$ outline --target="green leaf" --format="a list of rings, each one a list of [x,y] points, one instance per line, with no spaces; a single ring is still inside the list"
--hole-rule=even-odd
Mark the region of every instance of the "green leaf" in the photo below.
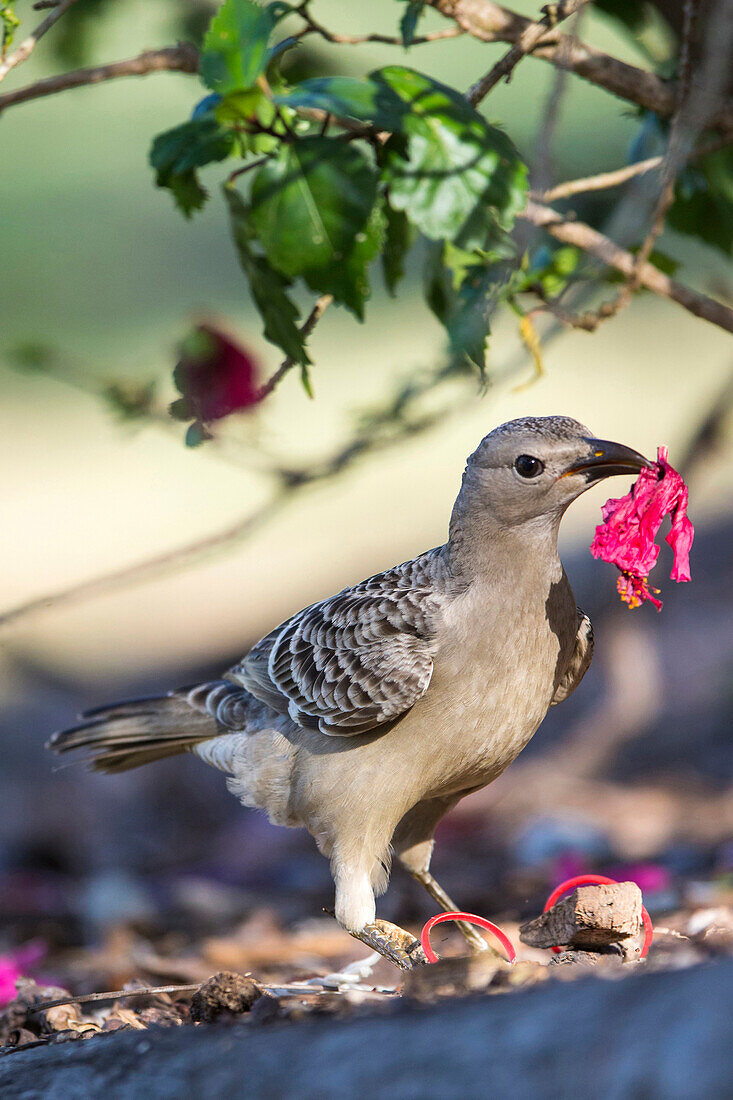
[[[386,210],[386,233],[382,256],[383,273],[388,292],[394,297],[397,286],[404,274],[404,262],[405,256],[412,242],[413,232],[409,222],[404,212],[393,210],[391,206],[387,205]]]
[[[733,251],[733,148],[728,147],[701,158],[694,164],[682,172],[677,182],[674,202],[667,215],[667,224],[678,232],[697,237],[728,255]]]
[[[385,238],[386,218],[380,202],[373,207],[368,223],[356,236],[350,250],[341,262],[311,273],[307,277],[310,287],[321,293],[331,293],[336,301],[345,305],[360,321],[364,321],[364,306],[371,293],[367,269],[382,247]]]
[[[521,282],[517,290],[530,290],[534,287],[540,287],[544,296],[551,299],[556,297],[565,290],[569,283],[577,277],[577,270],[581,262],[581,253],[576,247],[567,245],[553,248],[543,245],[533,254],[531,265],[519,275]]]
[[[621,23],[632,35],[638,35],[646,28],[649,18],[649,5],[638,0],[595,0],[595,5],[600,11]]]
[[[3,57],[5,52],[12,44],[15,32],[20,24],[20,20],[14,10],[14,0],[7,0],[7,2],[0,2],[0,46]]]
[[[381,130],[394,130],[399,128],[405,111],[405,106],[401,99],[383,82],[369,78],[364,80],[345,76],[306,79],[286,94],[273,96],[274,102],[295,108],[320,109],[337,116],[347,117],[371,124]]]
[[[204,39],[200,68],[201,78],[206,86],[224,95],[232,91],[250,88],[265,70],[270,59],[269,40],[273,29],[280,18],[290,10],[290,6],[282,3],[271,3],[263,6],[253,0],[226,0],[212,19]]]
[[[225,126],[230,125],[237,127],[237,140],[244,156],[248,152],[259,154],[271,152],[278,145],[279,139],[272,133],[247,133],[245,129],[253,123],[269,128],[273,126],[276,118],[276,107],[258,86],[247,90],[233,92],[221,98],[214,108],[214,114],[217,120]]]
[[[156,185],[171,191],[178,206],[187,217],[206,202],[207,194],[197,179],[196,169],[210,163],[223,160],[231,154],[234,140],[233,135],[220,127],[215,118],[204,115],[156,136],[152,145],[149,158],[151,165],[156,171]]]
[[[488,124],[459,93],[425,75],[403,67],[391,66],[371,75],[389,86],[409,108],[403,119],[401,137],[391,139],[385,148],[385,171],[392,206],[403,211],[425,235],[436,240],[452,240],[464,247],[484,249],[511,229],[517,214],[526,205],[527,169],[510,140],[502,131]]]
[[[249,211],[238,192],[231,186],[225,186],[223,190],[229,210],[232,232],[241,266],[248,279],[253,299],[263,319],[265,337],[283,351],[285,355],[305,368],[310,362],[298,325],[299,311],[286,292],[289,280],[273,269],[265,257],[254,252],[251,247],[249,233]]]
[[[288,277],[304,276],[311,286],[316,286],[318,274],[333,265],[342,264],[349,255],[357,234],[365,227],[375,202],[377,186],[376,170],[364,154],[352,144],[335,138],[307,137],[281,147],[279,154],[259,169],[252,183],[250,224],[260,239],[271,263]]]
[[[451,357],[456,365],[473,363],[483,376],[485,369],[486,343],[491,330],[490,320],[498,302],[509,291],[516,264],[508,261],[493,263],[476,262],[466,266],[465,255],[453,256],[445,246],[436,244],[430,246],[425,267],[425,295],[428,305],[447,330]],[[457,264],[455,272],[449,265],[455,260]]]
[[[413,43],[418,22],[425,8],[426,0],[407,0],[407,5],[399,24],[402,38],[402,43],[405,48],[409,48]]]

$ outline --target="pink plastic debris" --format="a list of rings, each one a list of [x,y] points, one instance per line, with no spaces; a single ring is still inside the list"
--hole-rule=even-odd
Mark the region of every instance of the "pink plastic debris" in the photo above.
[[[45,954],[45,948],[40,943],[31,943],[7,955],[0,955],[0,1007],[6,1005],[16,997],[16,981],[27,974],[28,970],[33,968]]]
[[[461,911],[447,911],[435,915],[428,920],[423,927],[421,934],[421,946],[430,964],[438,961],[438,957],[433,950],[430,943],[430,932],[435,925],[448,921],[461,921],[479,926],[493,933],[502,945],[507,954],[508,960],[513,965],[516,958],[516,952],[511,942],[504,932],[495,924],[487,919],[477,915]]]
[[[655,469],[643,469],[629,493],[621,498],[609,499],[602,509],[603,523],[598,525],[590,549],[594,557],[615,564],[621,573],[617,585],[621,599],[634,609],[647,600],[661,610],[663,602],[655,597],[659,590],[648,587],[648,575],[656,563],[660,551],[654,540],[665,516],[671,513],[672,525],[666,540],[673,550],[674,558],[671,579],[678,582],[691,581],[689,555],[695,529],[687,516],[688,490],[682,478],[667,461],[668,447],[659,447]]]

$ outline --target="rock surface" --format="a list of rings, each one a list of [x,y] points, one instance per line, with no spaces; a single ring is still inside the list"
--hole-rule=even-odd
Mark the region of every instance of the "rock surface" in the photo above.
[[[181,1096],[298,1096],[299,1100],[363,1095],[388,1100],[503,1097],[538,1100],[581,1094],[620,1100],[639,1095],[647,1100],[728,1096],[733,1067],[729,1030],[733,1011],[733,961],[727,960],[682,970],[639,974],[617,983],[590,978],[567,985],[545,983],[527,992],[445,1001],[428,1009],[402,1004],[391,1014],[340,1021],[313,1018],[295,1026],[242,1024],[115,1034],[105,1038],[21,1051],[0,1060],[0,1095],[9,1100],[110,1100],[178,1100]]]

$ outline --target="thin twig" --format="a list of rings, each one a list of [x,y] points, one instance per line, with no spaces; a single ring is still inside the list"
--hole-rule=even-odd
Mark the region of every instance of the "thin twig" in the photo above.
[[[280,366],[258,390],[256,399],[258,403],[271,394],[281,380],[296,364],[296,360],[290,357],[286,357]],[[333,296],[329,294],[323,294],[316,302],[309,315],[299,330],[302,337],[306,338],[310,335],[325,311],[333,300]]]
[[[587,177],[566,181],[555,186],[535,196],[538,200],[549,203],[583,193],[608,189],[619,186],[632,179],[660,167],[664,159],[663,155],[658,155],[614,170]]]
[[[0,628],[51,606],[70,605],[93,596],[101,595],[113,591],[126,584],[147,579],[194,561],[221,547],[231,545],[248,535],[273,516],[283,504],[286,493],[281,487],[261,506],[223,530],[132,565],[30,600],[0,615]]]
[[[674,113],[677,100],[675,87],[653,74],[594,48],[577,39],[556,31],[549,31],[530,55],[565,69],[623,99],[668,118]],[[426,0],[429,5],[462,28],[473,37],[485,42],[505,42],[514,45],[533,21],[490,0]],[[709,125],[727,132],[733,132],[733,106],[728,102],[715,112]]]
[[[539,194],[531,194],[538,201],[549,203],[583,193],[608,189],[624,184],[631,179],[660,167],[664,160],[664,155],[658,155],[608,172],[563,182]],[[729,146],[733,138],[726,136],[710,142],[691,152],[687,159],[688,162],[702,158]]]
[[[77,0],[62,0],[36,28],[29,37],[24,40],[12,53],[8,54],[0,64],[0,82],[6,76],[9,71],[26,60],[32,53],[37,43],[66,12]]]
[[[570,219],[549,207],[530,201],[519,216],[545,229],[554,237],[564,243],[573,245],[629,277],[634,269],[635,256],[587,224]],[[667,276],[652,264],[646,263],[641,270],[640,285],[660,296],[674,301],[693,314],[733,334],[733,309]]]
[[[172,985],[148,987],[132,990],[119,990],[71,996],[28,1006],[26,1010],[29,1014],[36,1014],[55,1007],[70,1004],[83,1004],[101,1001],[163,994],[196,992],[200,987],[200,983],[184,985]]]
[[[264,156],[249,162],[242,166],[232,171],[227,178],[226,182],[226,186],[233,184],[240,176],[263,165],[269,159],[268,156]]]
[[[58,93],[76,87],[95,84],[121,77],[146,75],[153,72],[170,71],[198,73],[198,51],[191,44],[181,44],[174,47],[146,51],[135,57],[103,65],[81,69],[44,79],[0,96],[0,112],[9,106]]]
[[[677,107],[673,116],[667,148],[660,166],[661,180],[659,192],[653,208],[650,226],[634,257],[631,271],[617,294],[593,310],[584,313],[575,318],[574,325],[589,331],[595,331],[602,322],[615,317],[630,304],[642,281],[642,273],[647,266],[655,245],[664,228],[667,213],[674,200],[676,177],[686,158],[683,146],[684,113],[688,100],[691,82],[690,49],[694,13],[697,0],[685,0],[683,37],[680,54]],[[705,119],[697,119],[697,129],[702,128]],[[565,324],[571,318],[565,317]]]
[[[402,46],[404,42],[400,36],[386,35],[379,33],[372,33],[361,35],[351,35],[334,33],[312,17],[307,0],[297,8],[296,12],[305,22],[305,27],[294,35],[295,38],[302,38],[310,34],[317,34],[329,43],[355,45],[369,43]],[[411,45],[416,45],[459,37],[465,33],[463,29],[457,26],[445,30],[433,32],[424,35],[416,36],[412,39]]]
[[[474,106],[480,103],[491,90],[505,77],[508,83],[514,69],[519,62],[539,45],[548,32],[554,30],[557,24],[573,14],[586,4],[589,0],[558,0],[558,3],[550,3],[545,6],[543,18],[526,26],[513,46],[492,68],[489,72],[471,87],[467,97]]]
[[[640,272],[649,259],[656,242],[663,231],[667,214],[674,198],[676,176],[686,156],[682,147],[685,109],[688,100],[692,78],[691,61],[691,42],[694,23],[698,7],[698,0],[685,0],[683,31],[679,65],[678,90],[678,101],[671,127],[667,151],[661,169],[662,180],[649,231],[636,254],[633,272],[622,292],[623,304],[630,300],[640,283]],[[697,120],[700,127],[705,120]]]
[[[54,606],[67,606],[89,598],[107,593],[127,584],[144,580],[188,565],[211,552],[227,549],[251,533],[292,500],[294,494],[306,485],[329,480],[342,472],[367,453],[373,453],[409,436],[413,436],[432,427],[458,408],[454,403],[447,409],[435,411],[406,423],[405,415],[410,405],[453,376],[452,368],[443,366],[417,380],[409,380],[385,409],[371,414],[354,437],[323,461],[309,468],[293,469],[276,468],[270,471],[277,477],[277,488],[261,507],[218,532],[129,566],[28,601],[0,614],[0,627]]]
[[[534,155],[530,164],[530,173],[535,186],[543,190],[547,188],[554,177],[552,149],[556,130],[560,116],[562,104],[569,88],[569,73],[565,67],[558,67],[555,71],[546,98],[541,120],[537,132]],[[570,26],[574,36],[582,23],[586,9],[581,7],[576,14]],[[561,44],[561,49],[567,50],[570,38],[566,36]]]

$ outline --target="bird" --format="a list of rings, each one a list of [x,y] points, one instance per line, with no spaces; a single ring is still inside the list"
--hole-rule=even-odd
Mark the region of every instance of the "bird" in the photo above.
[[[335,888],[334,917],[344,929],[405,970],[419,961],[413,937],[376,916],[376,898],[386,890],[393,856],[445,911],[458,908],[429,870],[438,822],[465,796],[490,784],[508,767],[535,734],[550,707],[567,699],[584,677],[594,653],[590,617],[578,608],[558,551],[558,533],[565,510],[581,494],[607,476],[636,474],[654,464],[630,447],[595,437],[582,423],[566,415],[516,418],[489,431],[467,460],[445,543],[298,611],[265,636],[221,678],[155,697],[88,710],[79,725],[56,733],[48,744],[57,754],[81,748],[91,769],[113,774],[186,751],[225,773],[228,788],[245,806],[264,810],[273,824],[307,828],[330,865]],[[461,929],[475,951],[487,944],[467,923]]]

